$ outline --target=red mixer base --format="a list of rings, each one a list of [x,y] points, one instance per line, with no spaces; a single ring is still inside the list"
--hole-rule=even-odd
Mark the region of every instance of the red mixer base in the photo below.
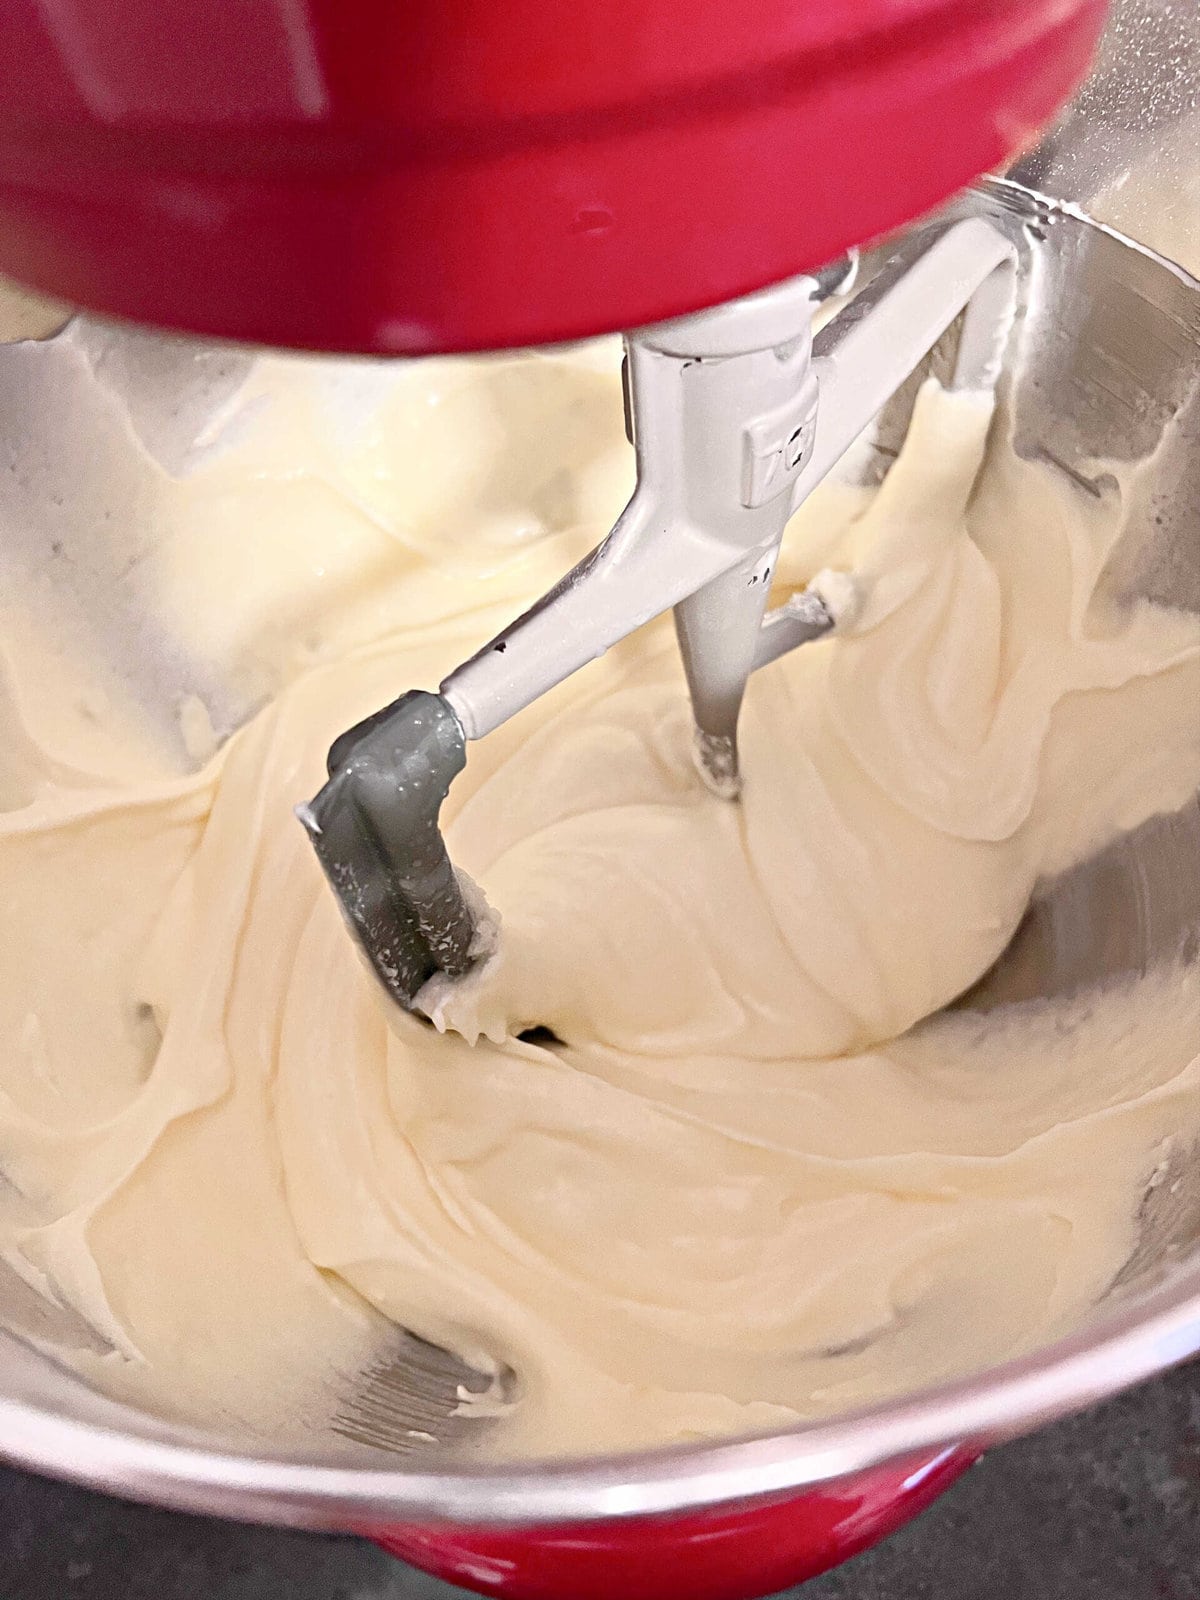
[[[480,1593],[515,1600],[715,1600],[752,1600],[817,1575],[887,1536],[924,1509],[974,1461],[975,1453],[957,1448],[858,1475],[781,1500],[755,1501],[684,1516],[526,1528],[401,1527],[367,1531],[385,1550],[437,1576]]]

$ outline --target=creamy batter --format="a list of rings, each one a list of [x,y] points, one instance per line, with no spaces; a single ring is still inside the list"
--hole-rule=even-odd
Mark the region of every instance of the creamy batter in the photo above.
[[[0,1301],[6,1321],[115,1393],[177,1418],[289,1439],[325,1427],[401,1326],[458,1352],[483,1373],[510,1368],[513,1402],[478,1438],[501,1451],[571,1451],[753,1430],[839,1410],[1005,1358],[1077,1324],[1131,1255],[1141,1194],[1177,1138],[1200,1132],[1200,993],[1194,973],[1166,972],[1079,1000],[935,1017],[1003,952],[1037,883],[1200,787],[1200,624],[1193,615],[1106,603],[1099,580],[1120,519],[1039,467],[1001,458],[982,470],[990,403],[923,390],[907,447],[878,493],[828,486],[789,529],[780,592],[827,568],[855,573],[862,606],[836,638],[802,648],[753,679],[743,720],[744,800],[713,799],[692,772],[685,698],[669,625],[648,628],[473,750],[447,808],[449,848],[502,916],[500,953],[433,1008],[440,1031],[388,1008],[354,952],[291,807],[316,791],[332,737],[409,686],[430,686],[596,540],[629,484],[611,350],[541,360],[427,364],[393,375],[343,438],[323,418],[335,382],[319,369],[267,364],[249,386],[227,445],[155,492],[166,537],[146,558],[146,602],[264,709],[191,773],[113,700],[81,712],[26,624],[1,699]],[[202,695],[179,703],[186,747],[203,757],[220,738]]]

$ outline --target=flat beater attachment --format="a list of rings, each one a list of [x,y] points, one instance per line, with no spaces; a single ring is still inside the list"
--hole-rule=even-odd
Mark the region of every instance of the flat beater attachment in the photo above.
[[[769,614],[765,607],[785,525],[960,312],[964,312],[954,382],[960,388],[990,389],[998,376],[1015,299],[1016,247],[989,223],[974,217],[910,240],[813,339],[813,305],[849,275],[795,279],[757,294],[626,336],[626,415],[638,465],[636,491],[608,537],[532,608],[442,681],[438,695],[414,691],[340,737],[329,752],[329,780],[310,805],[297,809],[350,926],[389,994],[407,1009],[435,971],[458,976],[472,964],[475,923],[470,892],[455,874],[438,827],[438,813],[452,779],[464,765],[466,741],[482,737],[644,623],[672,608],[694,714],[697,766],[711,790],[730,799],[740,791],[736,728],[747,681],[754,669],[834,627],[836,619],[816,593],[801,594]]]

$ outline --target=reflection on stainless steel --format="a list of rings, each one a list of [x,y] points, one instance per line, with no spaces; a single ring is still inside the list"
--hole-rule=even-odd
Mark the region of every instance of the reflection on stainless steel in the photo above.
[[[223,406],[237,390],[254,360],[253,354],[102,324],[81,315],[54,339],[0,346],[0,597],[33,596],[57,636],[87,642],[102,689],[133,698],[167,742],[182,749],[178,713],[180,698],[191,691],[205,697],[219,735],[228,734],[255,707],[210,664],[190,653],[156,613],[142,567],[156,540],[155,508],[161,472],[183,475],[204,449],[215,448]]]
[[[1010,171],[1013,178],[1046,194],[1078,204],[1090,214],[1196,271],[1200,270],[1200,8],[1193,0],[1116,0],[1094,74],[1048,136]]]
[[[462,1443],[473,1443],[485,1421],[461,1405],[462,1393],[481,1393],[482,1377],[449,1352],[399,1331],[391,1358],[358,1375],[333,1422],[333,1430],[340,1438],[376,1451],[405,1455],[428,1454],[432,1446],[449,1450]],[[508,1399],[510,1384],[502,1379],[494,1399]]]
[[[1176,1148],[1160,1169],[1154,1174],[1139,1211],[1139,1242],[1135,1250],[1111,1286],[1109,1296],[1135,1296],[1153,1283],[1167,1280],[1178,1265],[1200,1250],[1200,1149],[1193,1143]]]
[[[320,1458],[285,1458],[260,1442],[185,1430],[96,1394],[23,1343],[0,1336],[0,1450],[14,1460],[149,1499],[220,1513],[322,1527],[430,1516],[474,1520],[485,1496],[489,1522],[563,1520],[697,1506],[824,1481],[927,1446],[1004,1438],[1074,1409],[1200,1349],[1200,1177],[1192,1151],[1181,1148],[1155,1177],[1143,1204],[1141,1244],[1089,1325],[1052,1347],[985,1373],[861,1414],[761,1439],[522,1469],[470,1466],[454,1455],[461,1368],[401,1333],[389,1368],[362,1376]],[[1086,494],[1121,497],[1127,530],[1106,575],[1113,594],[1200,608],[1200,285],[1185,272],[1011,181],[998,180],[960,202],[959,210],[984,212],[1009,226],[1026,262],[1024,300],[1005,388],[1005,426],[1012,448],[1064,471]],[[0,435],[12,472],[0,475],[0,515],[9,534],[0,561],[18,564],[50,604],[86,616],[98,648],[122,652],[112,671],[158,697],[165,727],[181,685],[202,686],[225,728],[252,710],[201,682],[205,664],[182,658],[138,610],[137,547],[97,572],[102,543],[86,549],[86,535],[115,510],[143,540],[136,475],[110,416],[70,410],[80,368],[102,349],[115,389],[135,391],[134,425],[146,450],[179,471],[189,438],[188,407],[213,407],[234,377],[229,355],[146,335],[104,334],[83,320],[46,345],[0,348]],[[1122,0],[1096,80],[1018,176],[1045,193],[1080,200],[1178,258],[1179,223],[1154,202],[1173,174],[1194,187],[1200,168],[1200,9],[1193,0]],[[1152,820],[1081,867],[1041,887],[1006,956],[959,1004],[981,1009],[1028,996],[1064,994],[1172,959],[1200,960],[1200,802],[1173,817]],[[885,470],[908,421],[912,384],[888,404],[878,424],[874,476]],[[113,464],[102,504],[75,467],[79,450],[107,452]],[[949,372],[954,331],[929,360],[934,371]],[[155,401],[168,383],[180,405],[172,412]],[[74,593],[63,550],[80,556]]]
[[[1152,819],[1120,838],[1094,858],[1041,886],[1003,957],[958,1004],[976,1010],[1046,996],[1064,996],[1114,979],[1146,973],[1158,965],[1200,960],[1200,796],[1180,812]]]

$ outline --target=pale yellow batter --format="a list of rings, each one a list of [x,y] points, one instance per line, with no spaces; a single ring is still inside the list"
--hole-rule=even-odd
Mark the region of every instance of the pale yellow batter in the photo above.
[[[226,449],[155,493],[167,536],[145,559],[146,595],[186,643],[267,706],[196,774],[181,773],[123,709],[81,712],[26,624],[1,703],[0,1300],[8,1322],[117,1393],[174,1416],[293,1439],[325,1426],[401,1325],[517,1379],[517,1404],[480,1434],[490,1449],[570,1451],[750,1430],[827,1413],[1004,1358],[1077,1323],[1130,1256],[1140,1195],[1176,1136],[1200,1132],[1200,990],[1194,973],[1167,972],[1078,1002],[927,1021],[1004,950],[1037,882],[1200,787],[1200,622],[1159,608],[1110,609],[1097,587],[1118,520],[1041,469],[1001,460],[979,476],[990,405],[926,389],[906,449],[877,496],[830,486],[792,527],[780,577],[786,587],[827,566],[856,573],[863,606],[839,637],[798,651],[753,679],[743,722],[745,798],[736,806],[709,797],[690,769],[686,705],[669,626],[647,630],[474,749],[448,805],[450,850],[504,919],[499,956],[434,1008],[446,1035],[388,1008],[358,960],[291,807],[316,791],[331,737],[405,688],[431,685],[600,535],[629,481],[611,351],[545,360],[427,365],[388,378],[352,438],[332,428],[338,384],[319,368],[264,366]],[[189,748],[201,754],[212,735],[204,704],[180,703]],[[550,1048],[514,1038],[536,1024],[564,1041]]]

